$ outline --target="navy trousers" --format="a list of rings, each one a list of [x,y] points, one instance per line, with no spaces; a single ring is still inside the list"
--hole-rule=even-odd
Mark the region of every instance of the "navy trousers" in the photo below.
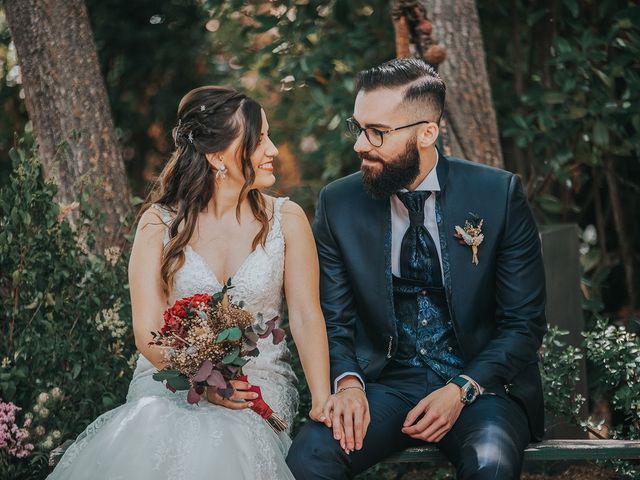
[[[310,421],[301,430],[295,439],[287,457],[287,462],[296,480],[336,480],[349,479],[397,451],[424,443],[402,433],[401,428],[408,412],[425,396],[444,385],[443,381],[429,368],[412,368],[391,363],[376,382],[366,384],[366,393],[369,404],[371,421],[363,443],[363,448],[348,455],[340,447],[339,442],[334,439],[331,430],[322,424]],[[528,423],[523,407],[500,388],[481,396],[472,404],[464,407],[461,414],[453,427],[437,445],[454,466],[459,480],[482,480],[489,479],[504,480],[519,479],[522,466],[523,453],[530,437]]]

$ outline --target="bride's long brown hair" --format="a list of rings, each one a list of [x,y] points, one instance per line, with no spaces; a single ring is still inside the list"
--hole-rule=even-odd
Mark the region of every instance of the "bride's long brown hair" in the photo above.
[[[240,193],[235,214],[240,221],[240,205],[248,197],[253,216],[261,223],[261,228],[253,241],[253,250],[260,244],[264,245],[268,234],[270,221],[264,198],[258,190],[250,188],[256,177],[250,158],[257,146],[262,128],[261,106],[253,99],[231,88],[218,86],[204,86],[191,91],[184,96],[179,105],[177,115],[178,123],[172,132],[176,148],[159,177],[141,210],[139,216],[154,203],[160,204],[173,213],[169,231],[169,241],[162,252],[161,279],[164,294],[169,298],[176,272],[184,265],[185,259],[184,249],[188,244],[196,226],[198,215],[207,205],[215,191],[215,170],[207,160],[204,154],[224,151],[241,135],[240,159],[245,181]]]

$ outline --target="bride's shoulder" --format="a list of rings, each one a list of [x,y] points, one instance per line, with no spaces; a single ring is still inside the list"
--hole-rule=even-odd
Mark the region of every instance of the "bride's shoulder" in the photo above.
[[[137,235],[153,236],[163,233],[169,222],[171,217],[171,213],[169,209],[163,206],[154,203],[145,209],[140,216],[137,228]]]
[[[310,231],[310,226],[309,221],[305,212],[301,206],[295,202],[287,198],[278,199],[281,204],[280,207],[280,220],[281,228],[285,238],[285,240],[298,238],[306,232]]]

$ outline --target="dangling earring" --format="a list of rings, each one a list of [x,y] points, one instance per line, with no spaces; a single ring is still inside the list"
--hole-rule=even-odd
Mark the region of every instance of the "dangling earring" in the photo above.
[[[216,173],[216,179],[223,181],[227,178],[227,173],[228,169],[224,163],[222,163],[222,159],[220,159],[221,163],[221,165],[218,169]]]

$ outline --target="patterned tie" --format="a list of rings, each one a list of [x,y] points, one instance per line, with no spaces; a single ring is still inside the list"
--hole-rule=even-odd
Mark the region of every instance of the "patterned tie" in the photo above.
[[[441,268],[435,243],[424,224],[424,212],[425,202],[433,192],[427,191],[414,191],[412,192],[398,192],[397,196],[409,211],[410,225],[402,239],[400,255],[400,271],[403,278],[414,280],[425,281],[431,286],[438,287],[442,286]]]

